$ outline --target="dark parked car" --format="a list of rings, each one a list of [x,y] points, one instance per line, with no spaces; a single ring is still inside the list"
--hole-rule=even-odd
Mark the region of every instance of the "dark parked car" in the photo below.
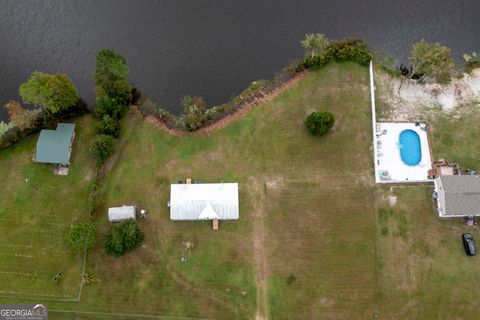
[[[473,256],[476,254],[476,250],[475,243],[471,234],[470,233],[466,233],[462,235],[462,238],[466,253],[469,256]]]

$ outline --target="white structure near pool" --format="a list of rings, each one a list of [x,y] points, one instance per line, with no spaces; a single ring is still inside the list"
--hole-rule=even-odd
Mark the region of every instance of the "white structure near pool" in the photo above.
[[[423,182],[432,182],[428,178],[428,171],[432,168],[432,164],[427,134],[427,128],[425,123],[376,122],[375,127],[374,145],[375,159],[375,179],[376,183],[400,183]]]

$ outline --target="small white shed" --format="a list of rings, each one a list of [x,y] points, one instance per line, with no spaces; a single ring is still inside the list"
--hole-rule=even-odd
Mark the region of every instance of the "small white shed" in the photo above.
[[[119,222],[131,219],[135,219],[136,217],[136,210],[135,206],[128,206],[124,205],[120,207],[113,207],[108,209],[108,217],[109,221],[113,223],[115,222]]]

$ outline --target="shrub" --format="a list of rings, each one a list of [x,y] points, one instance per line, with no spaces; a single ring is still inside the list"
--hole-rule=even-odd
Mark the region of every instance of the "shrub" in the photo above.
[[[102,135],[109,135],[118,138],[120,133],[120,125],[117,119],[115,119],[108,115],[104,115],[106,116],[103,116],[102,120],[96,124],[96,130],[98,134]]]
[[[306,55],[313,57],[314,56],[321,55],[327,46],[329,45],[330,41],[324,34],[316,33],[318,34],[309,33],[311,34],[306,34],[305,39],[300,42],[302,46],[305,50]]]
[[[205,120],[205,113],[207,106],[203,98],[199,97],[185,96],[182,100],[182,104],[184,108],[184,111],[181,118],[183,125],[187,131],[194,131],[199,129],[203,124]]]
[[[69,243],[75,248],[80,250],[92,248],[95,245],[97,233],[97,229],[95,224],[91,223],[78,223],[72,227],[69,233],[67,238]]]
[[[115,138],[109,135],[98,135],[92,142],[90,146],[90,152],[96,157],[97,161],[101,164],[105,162],[108,158],[114,154],[115,150],[115,145],[116,141]]]
[[[96,99],[96,112],[98,116],[102,118],[105,116],[109,116],[115,119],[121,119],[125,114],[128,108],[127,104],[118,103],[118,101],[107,96],[102,96]]]
[[[115,256],[120,256],[133,250],[141,245],[144,239],[144,235],[138,226],[137,222],[134,220],[128,220],[122,222],[118,224],[113,225],[105,234],[103,239],[104,243],[104,249],[107,254]]]
[[[322,55],[318,56],[311,56],[307,57],[297,66],[296,71],[301,71],[305,69],[310,69],[314,70],[323,66],[327,63],[333,60],[339,62],[351,61],[356,62],[362,65],[368,65],[373,56],[366,47],[366,44],[362,41],[358,39],[343,39],[345,40],[338,41],[331,44],[325,49]]]
[[[97,55],[96,59],[95,82],[96,86],[95,91],[97,99],[97,108],[102,109],[96,111],[102,116],[106,114],[116,118],[121,118],[128,106],[132,101],[133,95],[132,88],[128,79],[129,71],[125,57],[111,50],[102,50]],[[100,99],[108,99],[108,101],[102,100]],[[134,92],[137,96],[137,91]]]
[[[138,105],[142,96],[142,92],[138,89],[134,87],[131,91],[132,98],[131,99],[131,104],[137,105],[137,103]]]
[[[12,124],[10,123],[6,123],[2,121],[0,121],[0,139],[5,134],[12,128]]]
[[[334,124],[334,116],[332,113],[325,111],[318,112],[312,112],[308,117],[305,123],[307,130],[312,134],[317,136],[321,136],[327,133],[331,129]]]
[[[40,110],[30,110],[23,108],[19,102],[11,100],[3,107],[8,110],[9,115],[11,123],[16,126],[21,130],[28,129],[32,129],[35,125],[36,120]]]

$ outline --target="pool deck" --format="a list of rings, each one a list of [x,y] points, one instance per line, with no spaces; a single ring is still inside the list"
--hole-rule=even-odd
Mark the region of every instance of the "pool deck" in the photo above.
[[[375,126],[375,136],[374,140],[375,146],[375,168],[376,166],[375,179],[376,183],[401,183],[424,182],[432,182],[428,177],[428,171],[432,168],[432,164],[427,132],[427,128],[424,124],[417,126],[413,123],[391,122],[377,122]],[[420,139],[422,157],[420,163],[414,166],[409,166],[404,163],[401,158],[399,146],[399,139],[400,133],[405,130],[413,130],[419,135]]]

